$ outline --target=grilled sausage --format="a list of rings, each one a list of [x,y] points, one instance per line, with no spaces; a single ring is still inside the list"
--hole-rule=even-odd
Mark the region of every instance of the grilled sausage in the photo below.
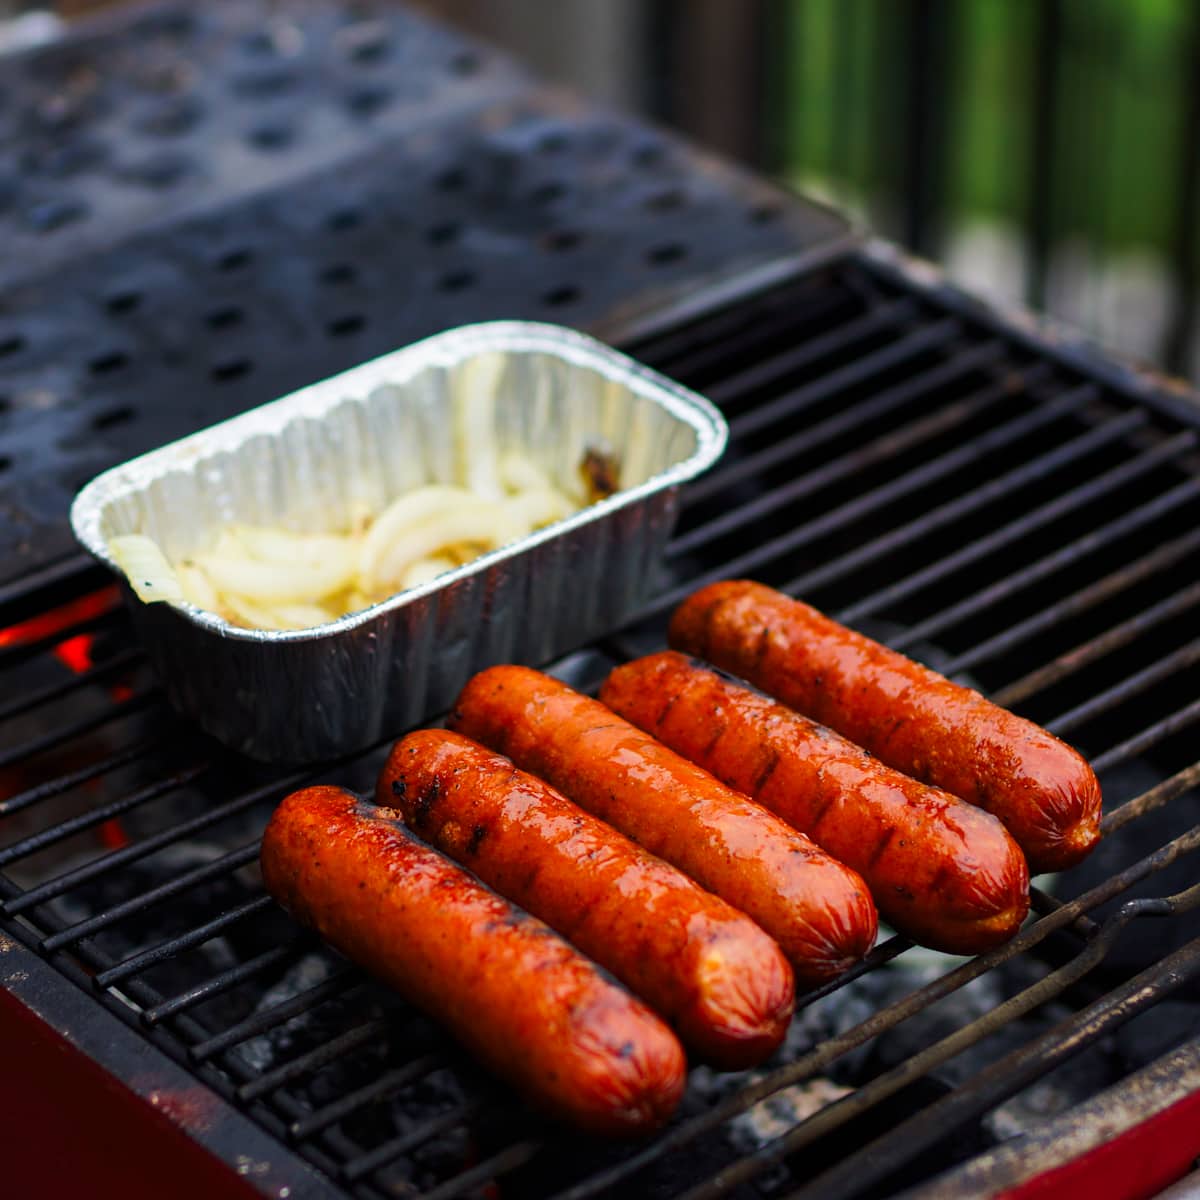
[[[810,607],[759,583],[729,580],[706,587],[685,601],[670,619],[669,642],[674,648],[701,657],[743,678],[788,705],[837,730],[887,764],[992,812],[1005,824],[1023,850],[1034,873],[1063,869],[1081,860],[1099,840],[1100,787],[1090,767],[1076,751],[1031,722],[999,708],[978,694],[835,622]]]
[[[861,879],[779,819],[591,699],[545,675],[523,667],[507,666],[488,669],[469,681],[449,719],[452,728],[509,756],[517,765],[542,777],[584,808],[678,868],[752,918],[780,944],[800,980],[812,985],[835,977],[871,949],[878,924],[874,906]]]
[[[296,918],[439,1020],[492,1069],[511,1080],[538,1105],[594,1132],[624,1134],[648,1131],[664,1122],[680,1100],[687,1070],[682,1048],[673,1033],[645,1006],[614,983],[549,928],[493,892],[435,850],[417,841],[401,824],[337,787],[312,787],[290,794],[274,813],[262,840],[261,865],[267,888]]]
[[[930,947],[955,954],[976,954],[1012,937],[1029,911],[1028,871],[1021,851],[999,821],[982,810],[892,770],[834,732],[680,654],[668,651],[615,668],[602,688],[601,698],[608,706],[733,787],[748,794],[863,876],[883,917],[899,931]]]
[[[782,1043],[793,1011],[793,974],[778,946],[752,921],[566,798],[543,781],[515,768],[510,761],[454,733],[426,729],[409,735],[395,745],[377,783],[377,803],[395,805],[418,834],[468,867],[489,885],[553,927],[673,1023],[687,1045],[718,1066],[739,1070],[758,1064]]]

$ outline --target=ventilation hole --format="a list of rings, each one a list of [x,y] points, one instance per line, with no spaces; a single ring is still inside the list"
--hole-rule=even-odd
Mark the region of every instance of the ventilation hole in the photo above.
[[[380,61],[388,54],[391,44],[389,38],[381,33],[370,31],[351,44],[348,50],[348,57],[358,64],[372,64]]]
[[[216,261],[217,268],[222,271],[234,271],[245,267],[250,264],[253,258],[252,252],[247,249],[234,249],[220,256]]]
[[[351,264],[339,263],[324,268],[319,274],[319,278],[322,283],[333,285],[341,285],[351,283],[357,278],[357,272]]]
[[[550,181],[540,185],[531,192],[530,197],[531,202],[538,205],[550,204],[566,195],[566,188],[562,183],[555,181]]]
[[[12,465],[12,459],[6,456],[0,455],[0,473],[7,471]]]
[[[127,406],[122,406],[96,415],[91,422],[92,430],[101,431],[130,422],[136,415],[135,409]]]
[[[449,65],[452,72],[461,76],[467,76],[477,73],[482,64],[478,54],[472,51],[463,51],[456,54],[450,61]]]
[[[276,124],[270,124],[257,127],[249,132],[248,138],[249,142],[258,149],[269,151],[279,150],[287,146],[293,141],[295,136],[294,129],[288,125]]]
[[[759,225],[767,224],[777,219],[781,214],[782,210],[778,205],[769,203],[756,206],[750,210],[749,216],[752,223]]]
[[[566,150],[569,144],[569,140],[565,133],[558,131],[553,131],[545,134],[538,140],[537,145],[538,151],[545,154],[557,154]]]
[[[544,304],[557,307],[567,305],[575,302],[579,299],[581,294],[578,288],[572,285],[564,285],[546,292],[542,298]]]
[[[347,98],[347,107],[353,114],[364,117],[373,115],[387,106],[391,100],[392,94],[390,90],[381,86],[364,86],[354,90]]]
[[[471,271],[463,269],[451,272],[443,276],[438,283],[439,290],[450,292],[455,292],[463,290],[473,285],[476,281],[476,275]]]
[[[247,359],[234,359],[215,364],[212,368],[210,373],[213,380],[217,382],[230,382],[246,375],[252,370],[252,362]]]
[[[456,222],[444,222],[430,228],[426,235],[429,242],[435,245],[443,245],[455,240],[461,232],[461,225]]]
[[[24,213],[25,224],[36,233],[48,233],[80,219],[86,215],[87,209],[81,202],[72,200],[48,200],[31,206]]]
[[[366,326],[366,318],[359,314],[352,314],[332,320],[327,326],[328,335],[336,337],[347,336],[359,332]]]
[[[93,375],[101,375],[110,373],[125,367],[130,361],[128,355],[119,351],[115,351],[97,357],[89,361],[88,368]]]
[[[112,294],[105,302],[109,312],[118,315],[127,314],[138,308],[141,302],[141,297],[139,293],[130,291]]]
[[[343,209],[330,214],[326,222],[326,227],[332,231],[345,231],[357,227],[361,222],[361,215],[358,211],[351,209]]]
[[[165,137],[178,135],[186,132],[197,123],[201,115],[201,108],[197,100],[190,97],[177,97],[154,105],[146,110],[136,120],[134,125],[139,132],[152,136]]]
[[[0,339],[0,357],[6,357],[19,352],[26,346],[26,342],[23,336],[19,335],[13,335],[6,338]]]
[[[662,163],[666,156],[666,148],[659,142],[647,142],[636,147],[632,153],[632,160],[637,166],[648,167],[656,166]]]
[[[656,192],[648,197],[643,204],[647,209],[657,212],[666,212],[676,210],[683,207],[686,201],[686,195],[678,188],[671,188]]]
[[[261,99],[286,92],[293,89],[299,81],[299,74],[289,69],[266,69],[242,74],[233,80],[231,86],[234,93],[241,97],[249,99]]]
[[[0,415],[11,411],[12,405],[10,398],[4,395],[0,395]]]
[[[262,55],[272,55],[276,53],[278,48],[273,34],[269,30],[261,29],[247,34],[242,40],[242,44],[245,50],[253,54]]]
[[[435,187],[439,190],[445,192],[461,191],[466,185],[467,177],[464,168],[455,166],[447,169],[439,173],[434,180]]]
[[[542,243],[545,249],[557,252],[568,251],[580,245],[583,240],[583,234],[575,230],[566,229],[553,231],[543,236]]]
[[[646,261],[652,265],[661,266],[669,265],[679,261],[686,257],[688,251],[686,246],[680,243],[669,243],[650,249],[646,255]]]
[[[244,314],[242,310],[234,306],[227,306],[211,311],[206,315],[205,320],[208,326],[213,329],[223,329],[232,327],[241,323],[244,318]]]
[[[124,163],[115,168],[114,175],[124,182],[156,189],[168,187],[182,177],[188,170],[190,165],[188,160],[181,156],[169,154],[159,154],[137,161]]]

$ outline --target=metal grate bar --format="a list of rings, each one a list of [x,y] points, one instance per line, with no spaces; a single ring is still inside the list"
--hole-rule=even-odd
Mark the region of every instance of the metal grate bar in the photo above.
[[[271,897],[264,895],[250,900],[227,911],[182,935],[170,939],[123,960],[114,966],[95,975],[93,984],[102,989],[107,988],[158,963],[166,960],[183,951],[204,943],[246,917],[261,912],[275,904]]]
[[[242,1042],[266,1032],[307,1011],[356,987],[362,987],[364,976],[356,967],[339,971],[319,984],[266,1010],[261,1011],[218,1034],[190,1047],[188,1053],[193,1062],[202,1062]]]
[[[0,817],[11,815],[66,792],[77,786],[130,763],[141,759],[161,744],[161,737],[140,742],[67,774],[28,789],[0,802]]]
[[[300,952],[307,943],[307,938],[302,937],[286,945],[274,947],[247,961],[209,978],[183,992],[148,1007],[141,1015],[142,1024],[152,1027],[201,1003],[223,993],[265,971],[281,965]]]
[[[1043,667],[1035,670],[1005,687],[997,696],[997,703],[1016,703],[1068,677],[1076,671],[1101,659],[1114,651],[1130,644],[1161,623],[1186,612],[1200,603],[1200,582],[1197,582],[1087,641],[1071,648]],[[1060,723],[1068,720],[1068,714],[1059,718]]]
[[[911,948],[913,944],[909,939],[897,934],[873,947],[869,953],[835,979],[796,997],[795,1011],[798,1012],[838,990],[846,984],[855,980],[884,965]]]
[[[1141,916],[1167,915],[1162,906],[1169,903],[1171,913],[1200,898],[1200,884],[1190,891],[1168,901],[1129,900],[1105,921],[1099,934],[1072,960],[976,1020],[922,1050],[845,1097],[826,1106],[777,1139],[747,1155],[685,1195],[684,1200],[715,1200],[761,1174],[764,1170],[818,1140],[1003,1027],[1058,996],[1101,963],[1127,924]],[[1085,1023],[1095,1010],[1119,1005],[1142,993],[1126,1014],[1126,1020],[1200,969],[1200,939],[1188,951],[1171,956],[1191,965],[1182,976],[1163,975],[1157,965],[1136,978],[1140,989],[1127,984],[1063,1023],[1069,1026]],[[1053,1051],[1053,1057],[1059,1061],[1087,1045],[1060,1036],[1051,1040],[1044,1036],[1037,1041]],[[844,1163],[828,1172],[822,1185],[829,1188],[831,1176],[841,1185],[819,1195],[847,1195]],[[959,1091],[960,1097],[972,1094],[987,1071]],[[934,1127],[931,1142],[944,1135],[948,1126]],[[794,1195],[814,1195],[807,1187]],[[853,1176],[856,1184],[863,1180],[861,1171]],[[1043,1074],[1044,1065],[1035,1074]]]
[[[1101,827],[1105,836],[1148,813],[1164,806],[1200,782],[1200,762],[1197,762],[1103,816]]]
[[[1045,915],[1061,908],[1064,902],[1035,886],[1029,888],[1031,907],[1038,915]],[[1090,940],[1101,929],[1099,925],[1086,916],[1080,915],[1069,928],[1083,940]]]
[[[39,690],[15,696],[10,702],[0,705],[0,721],[41,706],[125,671],[145,658],[141,651],[130,649],[121,652],[112,658],[83,672],[71,674],[68,678],[49,685]]]
[[[819,467],[803,474],[748,504],[738,506],[674,539],[667,550],[672,558],[691,552],[722,534],[726,534],[840,480],[865,472],[868,468],[979,417],[989,406],[1014,395],[1003,381],[921,417]],[[811,429],[775,444],[761,454],[751,456],[715,478],[707,477],[687,494],[689,506],[707,494],[722,490],[739,478],[757,474],[773,464],[793,458],[799,450],[810,453],[830,437],[841,434],[881,415],[882,401],[889,401],[887,409],[904,402],[884,393]]]
[[[1116,466],[980,538],[976,538],[955,553],[943,557],[886,589],[891,601],[906,596],[1083,507],[1133,481],[1188,449],[1196,438],[1190,432],[1179,435]],[[964,503],[951,502],[866,545],[835,562],[791,582],[784,590],[799,590],[824,584],[845,573],[847,559],[856,565],[885,550],[890,551],[917,540],[933,528],[949,524],[986,502],[972,497]],[[1099,448],[1112,437],[1097,436],[1090,447],[1080,448],[1090,434],[1060,449],[1072,452],[1061,456],[1068,461]],[[1126,423],[1123,417],[1095,429],[1096,435],[1112,434],[1114,426]],[[1038,462],[1043,463],[1058,456],[1050,453]],[[980,496],[991,491],[986,485],[975,495]],[[852,619],[845,613],[841,613],[840,620]]]
[[[421,1200],[450,1200],[473,1190],[479,1185],[487,1183],[529,1162],[541,1148],[541,1143],[534,1141],[525,1141],[516,1143],[481,1163],[425,1193]]]
[[[40,944],[44,952],[51,953],[154,905],[163,900],[179,894],[199,884],[228,873],[257,859],[259,843],[257,839],[252,843],[231,851],[210,862],[175,876],[166,882],[45,938]]]
[[[1141,753],[1194,723],[1200,716],[1200,699],[1192,702],[1123,742],[1092,759],[1090,764],[1097,773]]]
[[[146,693],[113,703],[85,718],[55,726],[53,730],[22,744],[0,753],[0,767],[6,767],[63,744],[112,722],[156,706],[162,701],[162,692],[157,688],[153,688]]]
[[[305,1075],[318,1070],[341,1056],[386,1033],[389,1027],[388,1022],[382,1019],[374,1019],[352,1028],[273,1070],[268,1071],[239,1087],[237,1093],[239,1099],[247,1103]]]
[[[952,659],[945,672],[951,674],[970,668],[1009,649],[1032,636],[1056,626],[1064,620],[1081,614],[1138,583],[1161,572],[1200,547],[1200,527],[1181,537],[1165,543],[1150,553],[1117,570],[996,635],[980,642]],[[1181,489],[1172,489],[1161,500]],[[890,643],[899,646],[900,638]],[[995,587],[1003,588],[1003,582]]]
[[[292,785],[283,781],[264,786],[188,820],[180,822],[157,834],[102,856],[80,867],[62,874],[26,892],[18,901],[22,910],[70,890],[79,884],[151,854],[164,847],[218,823],[274,796]],[[13,910],[7,902],[3,908],[10,914]]]
[[[971,371],[987,368],[995,356],[997,343],[987,342],[972,350],[939,364],[911,380],[900,383],[862,400],[814,425],[804,428],[728,464],[716,468],[688,487],[684,502],[689,506],[745,479],[756,479],[772,467],[791,463],[796,456],[853,431],[869,421],[882,417],[933,389],[946,386]],[[999,399],[1018,396],[1021,390],[1009,380],[1001,379],[960,402],[973,404],[980,411]],[[1039,364],[1025,374],[1024,383],[1027,388],[1048,376],[1050,372],[1047,364]],[[827,467],[836,467],[842,460],[834,460]],[[934,412],[923,419],[935,419],[938,414]]]
[[[378,1078],[331,1103],[292,1123],[288,1130],[289,1136],[294,1142],[304,1140],[351,1115],[360,1108],[389,1098],[413,1083],[445,1065],[443,1059],[436,1055],[426,1054]]]
[[[781,418],[788,417],[844,390],[899,366],[915,356],[938,349],[962,332],[961,324],[956,318],[945,318],[873,351],[803,387],[786,393],[729,421],[730,434],[737,439],[762,430]]]
[[[663,614],[705,584],[758,569],[782,553],[793,551],[936,481],[981,460],[1003,446],[1028,435],[1093,398],[1096,390],[1087,384],[997,427],[982,437],[919,466],[859,496],[700,575],[660,597],[636,616],[635,621]],[[1108,424],[1098,427],[1038,458],[1036,470],[1032,463],[1000,477],[973,494],[971,508],[998,498],[1039,474],[1093,451],[1097,446],[1121,437],[1128,429]],[[918,538],[930,527],[924,516],[828,564],[831,579],[841,573],[840,564],[848,562],[847,570],[875,558],[875,548],[896,539],[898,545]],[[957,518],[960,500],[941,506],[948,511],[941,524]],[[1136,413],[1119,419],[1137,424],[1142,418]],[[808,585],[809,577],[804,576],[796,583]]]
[[[1200,661],[1200,638],[1165,656],[1141,671],[1137,672],[1058,717],[1045,723],[1048,729],[1061,736],[1139,694],[1160,681]],[[1004,698],[1009,689],[1005,689],[996,695],[999,703],[1005,703]]]
[[[346,1181],[352,1183],[383,1167],[441,1133],[465,1123],[483,1108],[480,1102],[473,1100],[427,1121],[406,1133],[381,1144],[369,1152],[348,1162],[342,1169],[341,1174]]]
[[[673,1152],[679,1150],[772,1095],[826,1069],[842,1055],[876,1037],[1002,963],[1040,943],[1051,934],[1072,925],[1076,919],[1200,847],[1200,827],[1196,827],[1019,932],[1010,942],[963,964],[884,1009],[880,1009],[864,1021],[786,1065],[767,1074],[710,1109],[668,1130],[657,1142],[620,1163],[600,1172],[556,1195],[553,1200],[588,1200]]]
[[[970,1083],[943,1097],[862,1148],[852,1161],[847,1159],[789,1195],[788,1200],[817,1200],[832,1195],[850,1197],[877,1183],[918,1152],[937,1144],[950,1130],[983,1113],[1153,1005],[1200,972],[1200,939],[1196,939],[1063,1021],[1044,1034],[983,1069]],[[1105,924],[1105,934],[1111,925],[1115,935],[1136,915],[1171,915],[1194,905],[1200,897],[1200,885],[1166,900],[1130,901]],[[725,1195],[726,1191],[696,1189],[686,1200]],[[811,1120],[824,1128],[830,1123],[820,1120],[826,1109]],[[1065,967],[1048,978],[1056,978],[1069,970]],[[910,1074],[907,1063],[896,1070]],[[1003,1011],[1013,1001],[1007,1001],[996,1012]],[[1123,922],[1115,920],[1128,913]]]
[[[651,346],[637,347],[634,352],[646,360],[652,360],[658,369],[679,378],[695,378],[712,370],[728,369],[729,349],[720,321],[706,322],[702,333],[690,331],[681,338],[654,338]],[[761,322],[746,323],[738,318],[735,336],[740,350],[756,357],[769,353],[768,343],[780,338],[794,339],[796,335],[795,302],[782,303],[777,311],[767,314]],[[801,305],[810,308],[812,322],[819,325],[828,324],[835,332],[840,325],[856,323],[870,314],[862,312],[862,300],[859,296],[841,295],[830,302],[830,295],[820,296],[807,289],[799,298]],[[898,302],[885,301],[875,306],[889,309],[893,323],[914,318],[920,311],[910,298],[904,297]]]
[[[918,641],[926,639],[963,619],[976,615],[982,610],[1067,566],[1073,566],[1092,551],[1105,548],[1111,541],[1137,530],[1200,495],[1200,478],[1191,478],[1165,493],[1077,539],[1058,550],[1010,574],[986,588],[910,627],[888,642],[894,649],[902,650]],[[856,606],[856,616],[864,615],[874,607],[864,603]],[[1126,567],[1115,574],[1119,578],[1133,568]]]
[[[208,764],[197,764],[177,772],[166,778],[108,804],[63,821],[0,850],[0,867],[39,851],[185,786],[203,775],[208,769]],[[4,906],[10,916],[30,906],[23,901]]]
[[[752,365],[708,385],[705,393],[717,405],[742,399],[749,394],[769,387],[818,361],[878,332],[894,332],[900,323],[916,315],[916,304],[908,298],[869,311],[860,317],[835,327],[828,332],[757,361]]]

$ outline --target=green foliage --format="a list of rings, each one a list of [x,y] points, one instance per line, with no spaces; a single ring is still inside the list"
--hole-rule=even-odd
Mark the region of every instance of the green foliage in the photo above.
[[[1030,202],[1034,121],[1051,121],[1052,224],[1055,235],[1079,233],[1107,249],[1136,245],[1165,248],[1170,242],[1171,202],[1182,166],[1181,121],[1188,89],[1198,85],[1185,62],[1193,0],[1063,0],[1057,50],[1057,95],[1052,112],[1035,113],[1036,63],[1044,0],[950,0],[945,31],[948,49],[945,175],[941,182],[947,218],[954,223],[979,217],[1024,223]],[[788,173],[794,178],[821,177],[836,189],[866,196],[875,208],[894,206],[900,181],[897,155],[908,83],[903,24],[913,10],[900,0],[793,0],[787,5],[786,140]]]

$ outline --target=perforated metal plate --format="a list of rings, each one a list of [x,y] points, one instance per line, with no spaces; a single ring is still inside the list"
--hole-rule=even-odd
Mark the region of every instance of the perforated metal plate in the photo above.
[[[65,524],[70,498],[96,472],[142,451],[438,330],[483,318],[534,318],[609,332],[772,264],[824,261],[854,240],[843,218],[795,199],[663,133],[519,81],[516,70],[396,11],[368,20],[364,7],[306,4],[280,10],[308,15],[254,26],[250,17],[185,17],[166,9],[82,46],[109,65],[80,129],[109,129],[113,149],[135,145],[130,114],[148,103],[128,79],[160,38],[188,41],[188,59],[210,107],[185,136],[205,201],[197,215],[186,187],[171,185],[152,205],[158,226],[134,233],[147,213],[118,201],[99,164],[69,181],[71,193],[92,198],[110,248],[88,254],[90,234],[53,230],[36,254],[18,237],[12,254],[27,277],[0,287],[0,580],[13,580],[76,549]],[[285,69],[256,65],[263,38],[290,48],[302,34],[297,83],[280,91],[297,141],[279,148],[278,168],[247,167],[242,103],[267,111],[267,98],[242,99],[234,81]],[[387,134],[365,133],[344,110],[348,87],[394,85],[405,102],[370,119]],[[21,79],[47,71],[41,56],[22,65]],[[64,49],[48,57],[60,74],[71,57]],[[316,140],[337,148],[323,156],[308,148]]]

